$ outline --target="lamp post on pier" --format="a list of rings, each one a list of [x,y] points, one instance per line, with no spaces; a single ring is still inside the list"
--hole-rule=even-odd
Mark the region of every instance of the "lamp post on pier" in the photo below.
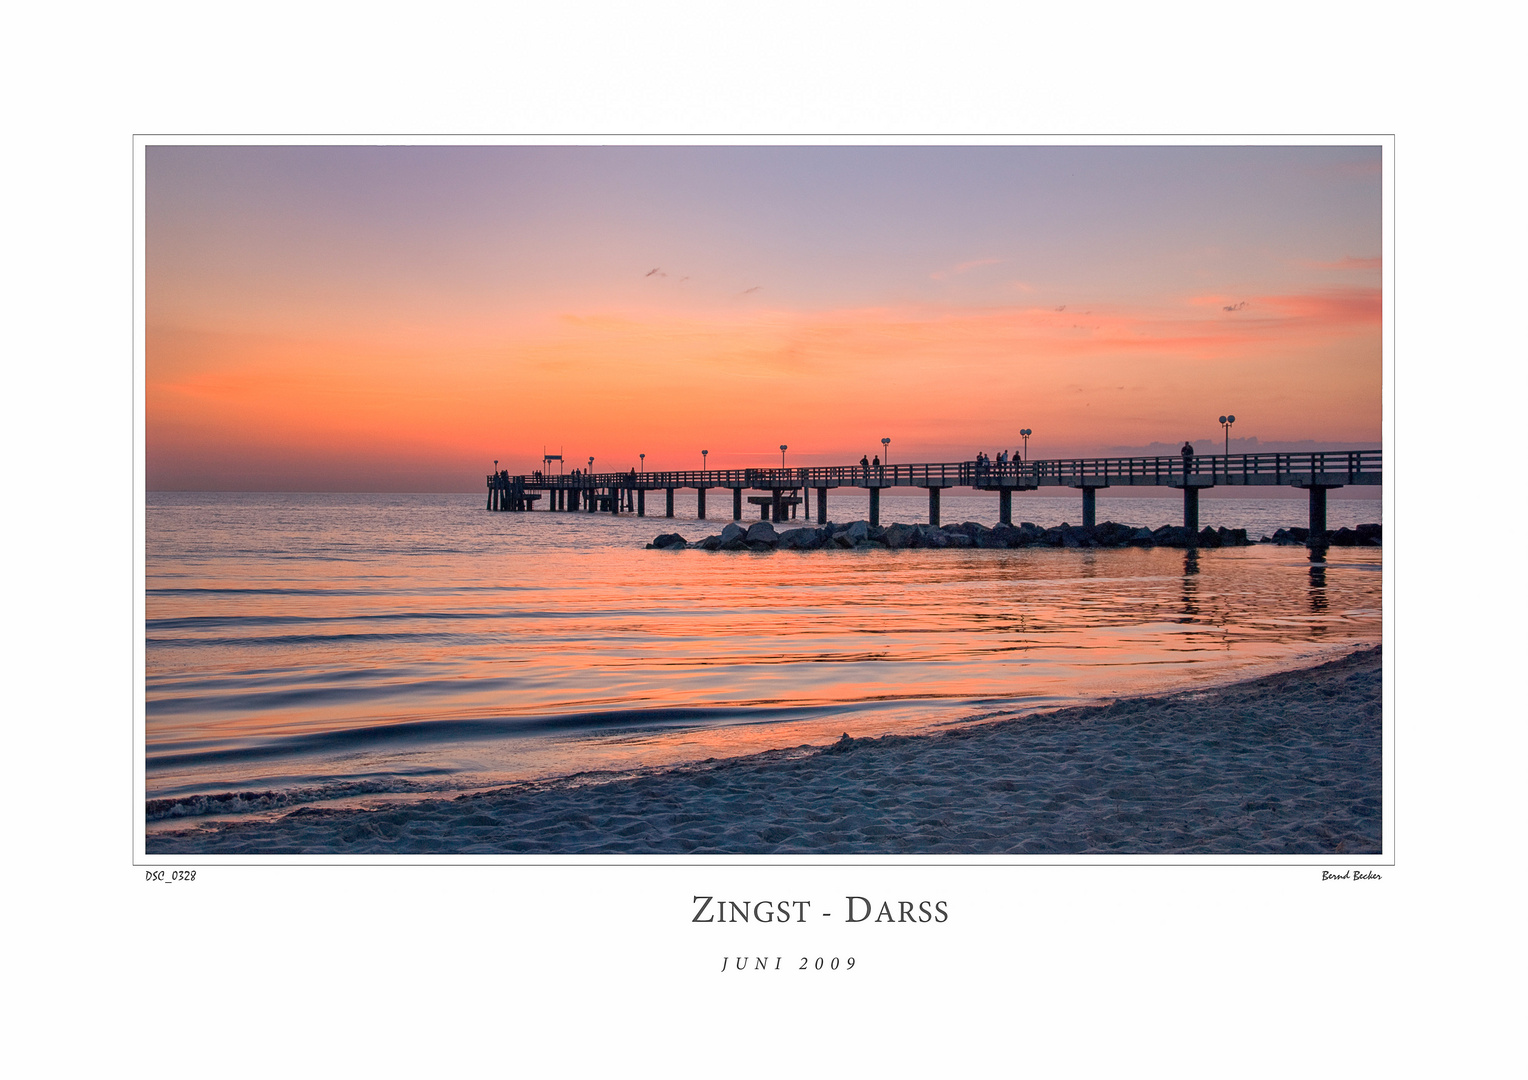
[[[1229,427],[1234,424],[1236,419],[1234,415],[1228,415],[1219,416],[1219,421],[1225,433],[1225,455],[1229,458]]]
[[[707,468],[707,460],[708,450],[702,449],[703,465],[703,473]]]
[[[889,444],[890,440],[889,437],[884,437],[880,440],[883,445],[883,465],[889,465]]]
[[[641,466],[641,470],[645,475],[645,453],[639,453],[639,457]]]
[[[1027,443],[1028,439],[1032,433],[1032,429],[1024,428],[1020,432],[1024,446],[1024,460],[1027,461]]]
[[[785,466],[785,452],[789,447],[785,444],[780,444],[779,448],[781,452],[782,456],[782,470]]]

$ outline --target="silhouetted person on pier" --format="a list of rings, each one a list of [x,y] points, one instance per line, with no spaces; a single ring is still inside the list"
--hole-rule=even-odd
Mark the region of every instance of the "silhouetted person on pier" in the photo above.
[[[877,454],[872,461],[872,466],[874,467],[878,479],[883,478],[884,474],[882,465]]]
[[[864,482],[868,487],[869,481],[869,462],[868,458],[862,455],[861,461],[862,471],[864,478]]]
[[[1186,440],[1181,451],[1185,474],[1189,473],[1191,469],[1194,455],[1194,450],[1191,442]]]

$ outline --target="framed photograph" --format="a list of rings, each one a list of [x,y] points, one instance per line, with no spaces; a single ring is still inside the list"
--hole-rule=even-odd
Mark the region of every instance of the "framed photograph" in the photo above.
[[[146,866],[248,861],[722,864],[1308,863],[1352,875],[1394,860],[1386,718],[1389,138],[826,140],[140,138],[136,141],[143,697],[138,718],[138,861]],[[845,921],[942,922],[938,901],[867,896],[835,900]],[[805,908],[718,899],[700,921],[805,918]]]

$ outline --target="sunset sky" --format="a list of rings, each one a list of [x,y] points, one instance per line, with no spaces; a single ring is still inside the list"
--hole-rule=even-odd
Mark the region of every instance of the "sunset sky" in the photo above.
[[[698,468],[703,446],[717,469],[777,463],[783,442],[791,465],[847,463],[891,440],[891,461],[948,461],[1015,448],[1029,426],[1031,457],[1090,455],[1221,437],[1217,415],[1235,413],[1232,451],[1299,442],[1377,445],[1381,435],[1381,159],[1379,147],[278,147],[150,146],[146,151],[146,446],[149,489],[478,491],[495,457],[514,472],[538,468],[544,447],[601,468]]]

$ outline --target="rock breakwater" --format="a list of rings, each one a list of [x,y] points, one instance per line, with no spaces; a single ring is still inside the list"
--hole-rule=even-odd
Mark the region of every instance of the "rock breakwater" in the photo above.
[[[891,549],[1063,547],[1067,548],[1190,547],[1190,533],[1183,526],[1163,526],[1154,530],[1108,522],[1090,527],[1065,524],[1043,529],[1033,524],[987,526],[974,522],[938,527],[923,524],[876,526],[860,520],[844,524],[828,523],[818,527],[797,527],[778,532],[772,523],[762,520],[747,527],[731,522],[720,533],[692,542],[677,533],[660,534],[647,548],[670,550],[697,548],[710,551],[848,549],[878,547]],[[1250,541],[1246,529],[1204,528],[1193,538],[1198,548],[1241,547],[1254,542],[1305,545],[1310,540],[1306,529],[1280,529],[1271,537]],[[1325,542],[1337,546],[1379,546],[1382,529],[1375,523],[1325,533]]]

